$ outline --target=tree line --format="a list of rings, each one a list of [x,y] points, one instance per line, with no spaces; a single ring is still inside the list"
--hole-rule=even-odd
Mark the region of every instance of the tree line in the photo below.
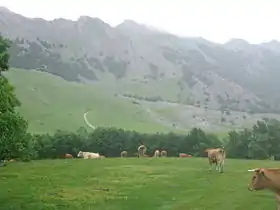
[[[24,160],[54,158],[60,157],[67,153],[74,155],[75,157],[80,150],[85,151],[97,152],[108,157],[119,157],[122,150],[127,150],[129,156],[135,156],[137,147],[141,144],[145,144],[147,148],[147,152],[150,156],[155,149],[162,149],[167,150],[169,156],[178,156],[179,153],[187,153],[196,156],[206,156],[205,149],[219,147],[225,147],[228,157],[235,158],[267,159],[272,157],[276,159],[280,159],[280,122],[273,119],[264,119],[258,122],[250,129],[245,129],[241,131],[232,131],[228,133],[228,137],[222,140],[213,134],[209,134],[198,128],[193,128],[188,134],[184,135],[172,133],[163,133],[147,134],[115,128],[98,128],[89,133],[85,128],[80,128],[74,132],[57,130],[53,135],[47,134],[32,134],[27,132],[28,127],[28,123],[15,109],[20,106],[20,102],[17,98],[14,92],[14,88],[2,73],[9,70],[9,55],[8,50],[10,46],[10,41],[0,36],[0,136],[0,160],[9,159],[19,159]]]

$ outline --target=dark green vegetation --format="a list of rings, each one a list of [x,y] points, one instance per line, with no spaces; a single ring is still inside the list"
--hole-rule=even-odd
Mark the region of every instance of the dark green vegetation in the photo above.
[[[50,73],[61,77],[68,81],[101,83],[119,93],[136,95],[140,97],[159,98],[183,104],[193,105],[206,110],[219,110],[224,113],[235,110],[250,113],[279,112],[280,97],[278,93],[280,76],[279,70],[280,66],[280,44],[276,41],[254,45],[242,40],[235,39],[223,44],[216,44],[200,38],[182,38],[169,34],[149,29],[145,26],[128,20],[117,26],[112,27],[98,18],[81,17],[76,21],[61,19],[56,19],[52,21],[48,21],[41,19],[30,19],[14,13],[4,8],[0,8],[0,30],[3,35],[14,41],[10,50],[11,56],[11,66],[28,70],[33,69]]]
[[[101,209],[106,210],[152,210],[156,209],[175,210],[189,209],[206,210],[223,210],[276,209],[276,203],[274,195],[269,192],[248,192],[247,186],[251,179],[252,173],[246,170],[260,166],[275,167],[279,164],[273,161],[257,161],[225,160],[225,174],[220,174],[216,171],[208,172],[208,164],[207,159],[197,158],[149,158],[145,159],[127,158],[106,158],[91,160],[76,159],[68,160],[51,160],[33,161],[29,163],[10,163],[5,169],[0,168],[0,210],[7,210],[17,209],[26,210],[36,209],[53,210]]]
[[[26,121],[21,117],[17,111],[15,111],[16,107],[20,106],[20,102],[16,97],[14,93],[14,87],[10,85],[7,79],[3,76],[3,72],[8,71],[9,67],[8,62],[9,58],[9,54],[7,53],[10,43],[9,41],[0,36],[0,146],[0,161],[8,157],[12,156],[24,158],[28,155],[24,152],[26,152],[28,147],[28,140],[26,134],[27,128],[28,126]]]
[[[87,151],[99,152],[107,157],[119,157],[122,150],[127,150],[130,156],[135,156],[136,148],[141,144],[145,144],[148,148],[147,152],[151,157],[155,149],[163,149],[167,150],[169,156],[178,156],[180,152],[191,154],[194,156],[206,156],[204,150],[208,148],[212,148],[224,146],[226,148],[228,157],[233,158],[266,159],[273,157],[280,160],[280,121],[268,120],[270,121],[258,121],[251,130],[248,129],[238,132],[233,131],[228,133],[228,138],[221,141],[213,134],[206,134],[200,129],[193,128],[187,135],[183,135],[171,133],[165,134],[145,134],[136,132],[126,131],[122,129],[110,128],[98,128],[89,133],[84,128],[80,128],[77,132],[58,131],[52,136],[48,134],[39,135],[35,135],[29,140],[31,141],[29,153],[32,159],[55,158],[69,152],[75,156],[80,150]]]

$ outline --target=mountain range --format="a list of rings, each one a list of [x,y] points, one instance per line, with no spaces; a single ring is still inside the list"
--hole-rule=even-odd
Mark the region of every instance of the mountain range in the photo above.
[[[10,39],[12,43],[10,50],[10,63],[11,67],[29,70],[34,69],[56,75],[70,82],[102,84],[104,88],[111,89],[112,93],[136,99],[152,101],[165,101],[195,106],[208,110],[219,110],[224,113],[232,111],[238,111],[252,113],[280,113],[280,96],[278,92],[280,88],[280,44],[276,39],[266,43],[252,44],[242,39],[233,39],[223,44],[214,43],[201,38],[195,38],[181,37],[154,29],[131,20],[126,20],[114,28],[100,19],[86,16],[81,16],[77,21],[67,20],[62,18],[49,21],[39,18],[28,18],[10,11],[6,8],[0,7],[0,31],[2,35]]]

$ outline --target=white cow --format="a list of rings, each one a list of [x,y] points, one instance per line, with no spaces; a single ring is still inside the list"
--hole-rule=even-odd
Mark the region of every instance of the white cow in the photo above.
[[[78,157],[83,157],[85,159],[92,159],[101,158],[100,154],[99,153],[85,152],[80,151],[77,156]]]
[[[160,155],[160,151],[159,150],[155,150],[154,155],[154,157],[159,157]]]

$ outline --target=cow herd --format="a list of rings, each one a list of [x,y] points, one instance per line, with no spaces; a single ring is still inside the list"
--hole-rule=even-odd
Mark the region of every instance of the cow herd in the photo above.
[[[212,165],[216,164],[216,168],[221,174],[223,171],[224,162],[226,155],[225,150],[222,148],[216,148],[214,149],[207,149],[204,151],[208,153],[208,157],[210,168],[210,172],[212,169]],[[80,151],[77,155],[78,158],[91,159],[104,158],[106,157],[99,154],[100,153],[86,152]],[[145,153],[148,151],[145,145],[141,145],[137,148],[137,152],[134,154],[138,157],[151,157]],[[167,157],[167,152],[166,150],[162,150],[156,149],[153,154],[152,157]],[[183,153],[179,153],[179,157],[183,158],[186,157],[192,157],[192,155],[187,154]],[[127,151],[123,151],[120,153],[120,157],[128,157],[128,153]],[[65,158],[73,158],[73,155],[66,153],[64,157]]]
[[[165,150],[161,150],[161,151],[158,149],[155,150],[152,156],[146,155],[147,149],[145,145],[141,145],[137,148],[137,152],[132,155],[138,157],[167,157],[167,151]],[[106,157],[99,154],[100,153],[87,152],[79,151],[79,152],[77,155],[78,158],[91,159],[104,158]],[[120,153],[120,157],[128,157],[128,153],[127,151],[123,151]],[[191,157],[193,156],[183,153],[179,153],[179,157]],[[64,158],[68,159],[69,158],[73,158],[73,155],[71,154],[66,153],[64,156]]]
[[[248,191],[257,191],[266,189],[270,190],[276,194],[277,210],[280,210],[280,168],[256,168],[247,171],[254,172],[250,183],[248,186]],[[212,148],[204,150],[208,155],[208,161],[210,166],[209,171],[212,171],[213,166],[216,166],[216,170],[217,170],[221,173],[223,173],[225,158],[226,160],[226,153],[224,148]],[[86,152],[81,151],[77,154],[77,158],[78,157],[86,159],[92,159],[103,158],[106,156],[103,156],[98,153]],[[136,156],[141,157],[150,157],[146,153],[147,149],[145,145],[140,145],[137,149]],[[153,154],[153,157],[167,157],[167,151],[161,150],[156,149]],[[120,154],[121,157],[128,157],[128,152],[123,150]],[[180,152],[179,157],[190,157],[192,156]],[[64,158],[73,158],[72,154],[65,154]]]
[[[147,150],[147,149],[145,145],[141,145],[137,148],[137,152],[134,154],[138,157],[150,157],[146,154]],[[167,151],[165,150],[159,151],[161,150],[156,149],[153,154],[153,157],[167,157]],[[120,154],[121,157],[126,157],[128,156],[128,152],[126,151],[122,151]]]

